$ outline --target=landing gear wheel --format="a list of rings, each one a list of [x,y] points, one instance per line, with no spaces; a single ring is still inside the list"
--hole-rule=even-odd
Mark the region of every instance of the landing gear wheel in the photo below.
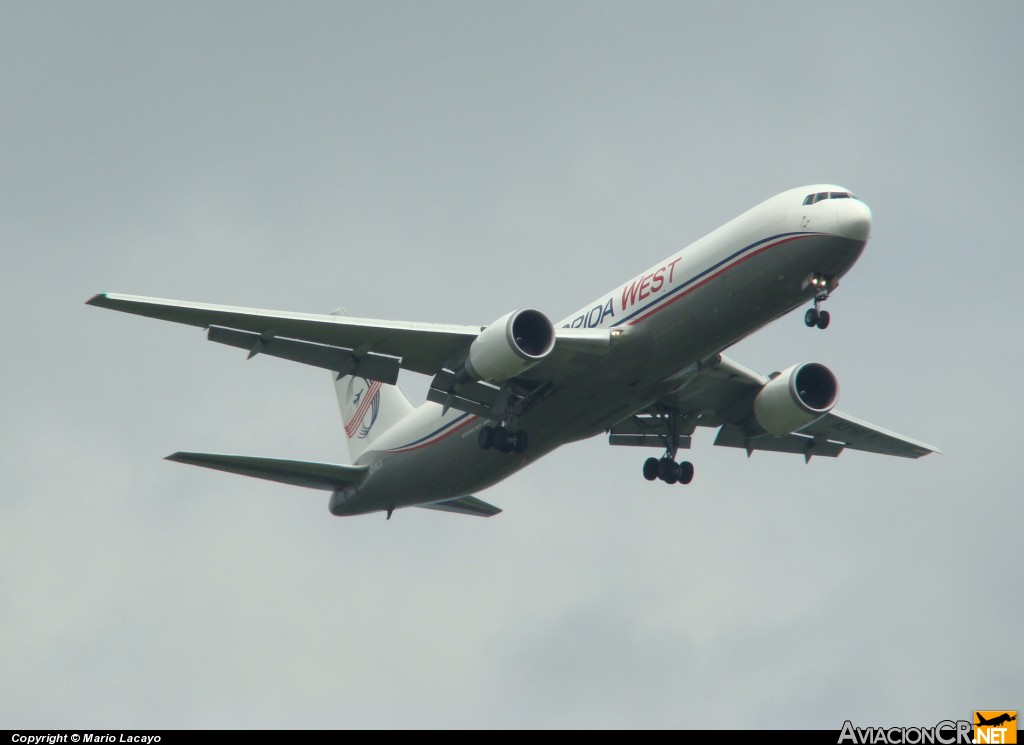
[[[816,324],[819,329],[823,330],[827,328],[830,322],[830,315],[828,311],[821,310],[817,315]]]
[[[819,313],[814,307],[806,311],[804,318],[805,325],[809,328],[819,324]]]
[[[512,435],[509,429],[503,426],[498,426],[495,430],[494,448],[503,453],[511,452],[513,448]]]
[[[643,468],[643,475],[646,480],[651,481],[657,480],[659,477],[659,470],[660,462],[657,458],[649,457],[644,461]]]
[[[528,434],[523,430],[518,430],[514,435],[513,449],[515,453],[520,454],[524,453],[528,449],[529,439]]]
[[[661,480],[669,484],[674,484],[679,480],[680,472],[680,466],[668,458],[664,458],[659,463],[659,470],[658,475]]]
[[[679,463],[680,472],[679,479],[678,478],[679,483],[686,485],[692,482],[694,475],[694,467],[692,463],[687,461]]]
[[[485,425],[479,430],[478,437],[478,445],[483,450],[488,450],[495,446],[495,429]]]

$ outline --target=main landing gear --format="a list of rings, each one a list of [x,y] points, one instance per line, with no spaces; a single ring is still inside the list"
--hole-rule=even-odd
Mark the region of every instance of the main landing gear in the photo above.
[[[651,457],[644,462],[643,469],[644,478],[649,481],[660,480],[669,484],[681,483],[685,485],[692,482],[694,475],[694,467],[692,463],[687,461],[676,463],[670,455],[667,454],[660,459]]]
[[[529,441],[528,434],[522,430],[512,431],[507,425],[502,424],[496,427],[485,425],[479,430],[478,439],[478,445],[483,450],[495,449],[503,453],[513,452],[520,454],[527,450]]]
[[[823,330],[829,326],[830,320],[830,312],[820,309],[820,304],[828,299],[830,293],[835,285],[833,280],[823,275],[815,274],[810,280],[810,285],[815,288],[814,306],[805,313],[804,322],[807,327],[817,327]]]
[[[692,463],[687,461],[675,462],[679,447],[680,412],[670,409],[663,409],[663,420],[666,432],[664,437],[666,446],[665,452],[660,459],[652,457],[646,459],[643,465],[643,477],[649,481],[660,480],[668,484],[680,483],[685,485],[692,482],[694,475],[694,467]],[[689,435],[693,430],[692,426],[686,431]]]

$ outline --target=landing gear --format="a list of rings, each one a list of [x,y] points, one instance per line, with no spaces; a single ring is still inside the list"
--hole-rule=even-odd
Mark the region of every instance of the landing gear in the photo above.
[[[643,475],[646,480],[651,481],[657,480],[659,476],[659,459],[652,457],[650,457],[645,460],[643,467]]]
[[[679,412],[669,409],[663,410],[666,433],[664,437],[666,445],[665,454],[660,458],[649,457],[644,462],[642,471],[645,479],[649,481],[661,480],[666,483],[671,484],[680,483],[685,485],[691,483],[694,475],[694,465],[688,461],[674,462],[679,448]],[[688,432],[692,432],[692,427]]]
[[[829,298],[830,293],[837,285],[835,279],[818,274],[813,274],[809,281],[809,285],[815,289],[814,306],[805,313],[804,322],[807,327],[817,327],[822,330],[826,329],[831,321],[829,312],[820,309],[820,304]]]
[[[818,328],[823,330],[827,328],[830,322],[830,312],[823,310],[819,310],[812,308],[805,313],[805,325],[809,327],[817,326]]]
[[[478,437],[478,445],[483,450],[495,449],[503,453],[514,452],[521,455],[528,449],[529,436],[523,429],[514,432],[504,425],[493,427],[486,425],[479,430]]]
[[[649,481],[661,480],[668,484],[679,483],[685,485],[692,482],[694,475],[694,467],[692,463],[687,461],[677,463],[667,454],[660,459],[651,457],[645,460],[643,467],[643,477]]]

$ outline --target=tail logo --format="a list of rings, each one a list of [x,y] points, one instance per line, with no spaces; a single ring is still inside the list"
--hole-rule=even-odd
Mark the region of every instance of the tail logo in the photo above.
[[[347,405],[344,419],[346,433],[349,438],[364,439],[368,436],[378,417],[380,405],[380,389],[381,383],[377,381],[370,381],[364,378],[352,378],[349,383],[347,394]]]

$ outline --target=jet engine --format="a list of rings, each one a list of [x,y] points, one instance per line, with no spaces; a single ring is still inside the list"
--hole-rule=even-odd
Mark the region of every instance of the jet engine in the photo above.
[[[471,345],[465,364],[466,373],[475,380],[491,382],[501,382],[521,373],[539,363],[554,347],[555,333],[552,323],[542,312],[531,309],[524,309],[506,314],[485,328]]]
[[[838,401],[838,383],[831,370],[819,363],[803,363],[791,367],[771,379],[756,396],[753,406],[756,422],[768,433],[779,436],[789,434],[810,424],[828,413]]]

